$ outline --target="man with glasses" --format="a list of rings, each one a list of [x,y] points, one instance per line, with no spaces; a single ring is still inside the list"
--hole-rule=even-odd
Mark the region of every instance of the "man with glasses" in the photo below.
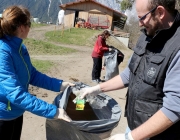
[[[146,16],[151,13],[155,12],[155,11],[157,8],[157,6],[151,10],[143,16],[139,18],[139,20],[140,22],[144,20],[145,18],[146,20]]]
[[[136,9],[139,20],[139,26],[144,28],[134,50],[134,52],[129,62],[128,66],[121,74],[108,81],[92,87],[83,89],[82,92],[81,98],[84,98],[87,94],[96,95],[100,93],[125,88],[123,87],[128,87],[126,107],[125,110],[125,115],[127,118],[128,126],[130,131],[123,134],[118,134],[111,137],[110,140],[142,140],[146,139],[155,140],[180,140],[180,85],[180,46],[180,14],[175,8],[176,0],[136,0]]]

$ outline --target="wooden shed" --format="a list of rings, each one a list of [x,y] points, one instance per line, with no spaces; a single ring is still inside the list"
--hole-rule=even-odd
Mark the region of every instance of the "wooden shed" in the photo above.
[[[108,29],[114,30],[114,28],[121,29],[123,29],[126,21],[127,17],[126,15],[120,12],[114,10],[94,0],[79,0],[79,1],[67,3],[67,4],[60,5],[60,8],[64,10],[65,11],[64,18],[64,26],[74,27],[76,23],[77,19],[82,19],[86,21],[84,22],[92,22],[95,24],[97,24],[103,27],[108,27]]]

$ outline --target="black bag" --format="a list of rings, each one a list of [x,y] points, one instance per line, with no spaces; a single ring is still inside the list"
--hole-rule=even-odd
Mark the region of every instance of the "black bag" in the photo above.
[[[46,122],[46,139],[49,140],[102,140],[96,135],[92,135],[94,134],[83,132],[84,131],[79,131],[75,126],[71,125],[67,122],[66,122],[63,120],[47,119]]]
[[[97,140],[101,139],[97,136],[99,136],[102,138],[107,138],[110,134],[113,128],[114,128],[118,125],[120,118],[121,114],[121,110],[118,104],[115,100],[108,96],[103,93],[100,94],[93,99],[93,103],[89,105],[89,102],[86,102],[84,111],[79,111],[75,110],[75,105],[72,101],[76,96],[72,93],[75,92],[75,91],[88,86],[82,83],[75,83],[76,85],[74,88],[70,87],[66,88],[64,92],[60,94],[55,98],[54,103],[58,108],[63,108],[66,112],[68,116],[72,119],[72,121],[68,123],[61,120],[51,120],[47,119],[46,122],[46,132],[47,140]]]

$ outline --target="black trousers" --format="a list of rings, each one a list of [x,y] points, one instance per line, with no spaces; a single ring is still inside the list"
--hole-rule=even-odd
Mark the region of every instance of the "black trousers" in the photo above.
[[[20,140],[22,127],[23,121],[23,115],[13,120],[8,121],[2,120],[0,120],[0,140]]]
[[[93,63],[92,76],[92,80],[99,79],[100,79],[102,66],[102,58],[94,58],[93,56]]]

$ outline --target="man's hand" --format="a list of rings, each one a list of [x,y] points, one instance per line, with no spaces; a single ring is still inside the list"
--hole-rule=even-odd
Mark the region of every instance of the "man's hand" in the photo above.
[[[64,91],[68,86],[75,86],[75,84],[68,82],[62,82],[62,84],[60,90],[60,91]]]
[[[80,94],[80,99],[83,99],[85,96],[91,94],[89,95],[95,96],[101,93],[102,92],[100,86],[101,85],[96,85],[96,86],[84,88],[81,89]]]
[[[67,114],[64,109],[58,108],[55,116],[53,117],[56,119],[60,119],[64,120],[68,122],[73,121],[71,119]]]
[[[117,134],[109,138],[111,139],[108,140],[134,140],[131,134],[131,132],[129,132],[128,135],[122,134]]]

